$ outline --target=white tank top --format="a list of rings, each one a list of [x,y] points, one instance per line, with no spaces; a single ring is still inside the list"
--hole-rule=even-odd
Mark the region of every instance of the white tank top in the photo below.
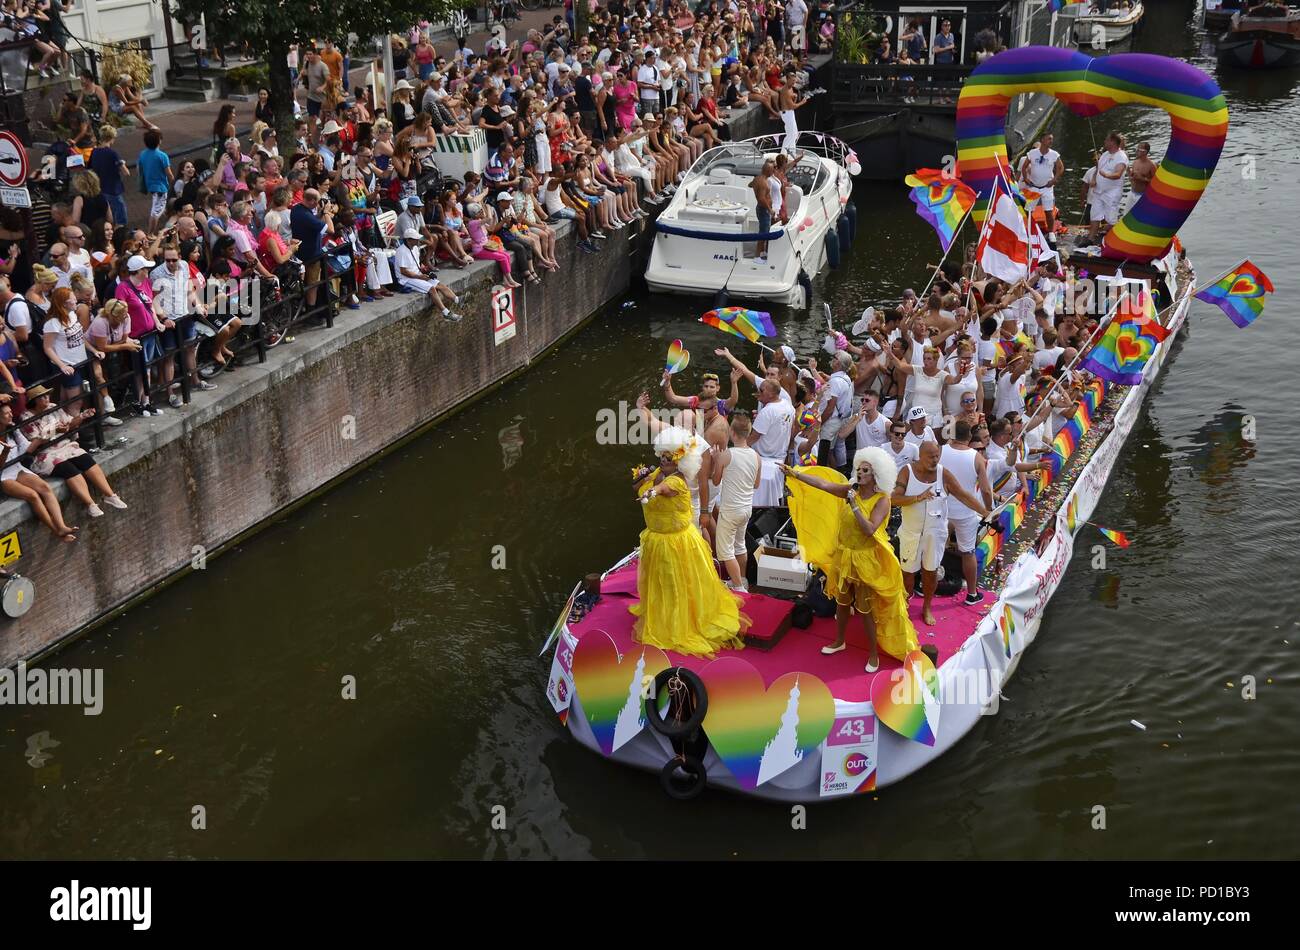
[[[719,487],[719,511],[734,511],[752,508],[755,482],[759,470],[760,460],[756,451],[747,447],[731,447],[730,452],[730,460],[722,476]]]
[[[941,453],[940,464],[951,472],[958,483],[965,491],[975,497],[979,497],[978,480],[975,463],[976,451],[971,448],[959,449],[951,444],[943,445]],[[979,514],[953,495],[947,495],[947,510],[949,518],[966,519]]]
[[[774,216],[780,213],[782,209],[782,196],[783,186],[780,180],[775,176],[769,176],[768,182],[771,198],[772,210]]]
[[[560,188],[552,189],[547,188],[544,192],[543,197],[543,205],[549,216],[553,215],[563,207]]]
[[[960,401],[962,396],[968,393],[975,394],[979,388],[975,373],[974,364],[971,369],[957,384],[949,385],[944,398],[948,415],[957,415],[962,411]],[[953,373],[957,368],[957,364],[953,363]],[[977,398],[977,403],[982,401],[982,395]]]
[[[934,489],[934,496],[921,503],[901,506],[902,528],[913,534],[919,533],[927,529],[946,531],[947,523],[947,496],[944,490],[944,467],[940,464],[936,466],[936,476],[933,482],[922,481],[914,465],[908,465],[909,474],[908,483],[904,493],[905,497],[919,496],[929,489]]]
[[[922,368],[912,374],[915,379],[915,386],[912,401],[912,407],[923,407],[929,415],[931,425],[937,424],[941,420],[943,413],[941,396],[946,377],[941,368],[934,376],[928,376]]]

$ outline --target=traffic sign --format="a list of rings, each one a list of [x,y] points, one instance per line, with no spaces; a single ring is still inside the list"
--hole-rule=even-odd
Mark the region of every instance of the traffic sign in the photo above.
[[[25,186],[28,175],[28,161],[26,149],[16,135],[11,132],[0,130],[0,184],[11,187]]]

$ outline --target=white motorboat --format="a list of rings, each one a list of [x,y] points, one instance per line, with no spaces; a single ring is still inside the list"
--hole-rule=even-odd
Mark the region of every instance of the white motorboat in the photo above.
[[[1145,13],[1141,0],[1123,4],[1117,0],[1112,0],[1104,12],[1093,12],[1100,10],[1095,4],[1089,12],[1080,14],[1075,20],[1074,33],[1076,41],[1082,46],[1102,48],[1126,39],[1131,35]]]
[[[729,297],[777,302],[802,308],[809,304],[810,279],[828,263],[835,267],[852,238],[857,216],[851,202],[852,177],[861,171],[855,154],[843,141],[820,132],[802,132],[794,150],[797,157],[788,173],[786,222],[774,221],[768,232],[759,232],[752,181],[766,161],[780,154],[783,137],[778,133],[719,146],[704,153],[688,171],[671,201],[656,221],[657,230],[645,276],[652,291],[704,295],[723,293]],[[765,259],[758,256],[759,240],[768,241]]]

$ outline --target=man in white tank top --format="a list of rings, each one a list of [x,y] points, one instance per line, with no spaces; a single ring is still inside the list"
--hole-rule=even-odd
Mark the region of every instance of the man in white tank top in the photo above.
[[[955,423],[953,439],[943,446],[939,461],[954,478],[967,495],[980,497],[986,512],[992,505],[992,494],[984,458],[969,445],[971,430],[969,423],[960,420]],[[964,502],[954,494],[949,494],[947,502],[948,519],[956,538],[957,548],[963,559],[963,570],[967,588],[966,605],[979,604],[983,598],[978,589],[978,566],[975,554],[976,537],[981,515],[980,510]]]
[[[736,409],[731,415],[731,447],[722,449],[712,448],[711,482],[719,488],[717,525],[715,536],[717,558],[723,565],[729,578],[728,587],[737,591],[747,591],[745,576],[747,567],[746,531],[752,511],[754,492],[759,486],[761,475],[760,459],[756,451],[748,447],[751,424],[748,412]]]
[[[989,509],[975,496],[965,490],[957,479],[939,463],[941,451],[937,443],[927,442],[921,446],[919,459],[900,469],[891,500],[903,513],[898,535],[900,545],[899,553],[905,588],[910,599],[915,587],[915,573],[920,570],[922,576],[923,604],[922,618],[927,625],[935,625],[935,619],[931,607],[939,567],[948,537],[948,505],[951,496],[985,517]]]

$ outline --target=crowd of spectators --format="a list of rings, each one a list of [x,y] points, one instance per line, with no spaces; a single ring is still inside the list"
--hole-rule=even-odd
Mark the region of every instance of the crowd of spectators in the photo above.
[[[145,143],[132,168],[115,147],[118,131],[104,113],[131,109],[139,96],[107,91],[87,72],[66,102],[68,137],[51,149],[64,190],[38,203],[34,257],[21,239],[25,223],[7,208],[0,223],[0,394],[4,492],[25,500],[59,537],[74,538],[42,476],[64,477],[93,517],[103,513],[88,493],[96,489],[110,506],[123,507],[92,459],[106,431],[131,414],[150,416],[184,408],[192,392],[216,388],[252,345],[268,346],[265,326],[245,327],[240,306],[250,290],[273,302],[292,286],[308,320],[319,322],[396,293],[427,294],[434,314],[459,322],[458,298],[443,279],[447,273],[489,261],[507,288],[562,269],[556,229],[571,221],[581,253],[597,254],[610,233],[633,225],[670,197],[687,169],[706,149],[728,139],[729,109],[754,102],[772,112],[782,84],[800,80],[807,49],[805,1],[714,3],[692,12],[684,2],[630,5],[616,1],[591,12],[589,32],[579,39],[563,15],[511,45],[491,40],[481,54],[462,44],[441,53],[418,26],[406,36],[388,111],[368,87],[347,90],[345,61],[333,46],[303,48],[295,67],[294,140],[277,141],[276,104],[264,88],[252,108],[252,135],[240,138],[240,104],[225,104],[213,125],[210,152],[177,162],[165,150],[164,133],[139,116]],[[487,167],[454,180],[440,173],[435,152],[449,137],[483,137],[488,151]],[[147,211],[129,216],[125,196],[130,184],[147,197]]]

